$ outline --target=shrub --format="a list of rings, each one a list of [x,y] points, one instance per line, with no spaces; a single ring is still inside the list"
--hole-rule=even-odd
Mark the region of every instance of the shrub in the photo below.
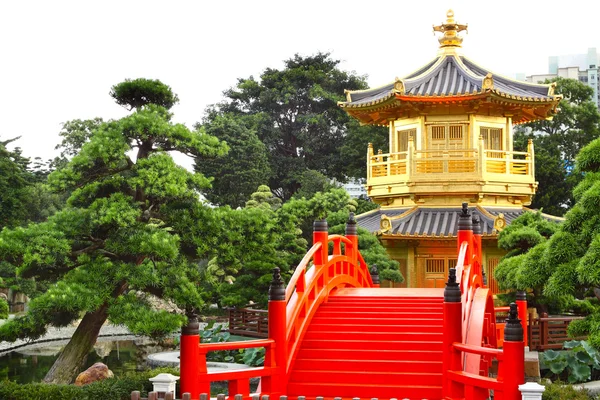
[[[0,298],[0,319],[4,319],[8,318],[9,308],[8,304],[5,300]]]
[[[179,371],[174,368],[162,368],[142,372],[126,374],[122,377],[118,377],[90,384],[85,386],[79,387],[72,385],[59,385],[38,383],[24,384],[20,384],[9,381],[0,382],[0,399],[7,400],[119,400],[130,400],[132,391],[139,390],[145,395],[152,390],[152,384],[148,379],[162,373],[170,373],[175,375],[179,375]]]
[[[571,385],[566,385],[560,382],[556,382],[545,385],[545,390],[542,397],[542,400],[591,400],[595,398],[586,390],[577,390]]]

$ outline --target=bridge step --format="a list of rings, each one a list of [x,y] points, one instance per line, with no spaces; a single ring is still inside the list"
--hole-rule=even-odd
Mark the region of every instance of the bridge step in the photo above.
[[[385,384],[350,384],[344,383],[340,384],[307,382],[307,383],[290,382],[288,385],[288,393],[304,393],[308,400],[313,399],[318,396],[329,397],[338,397],[335,393],[340,393],[339,397],[345,398],[350,398],[357,397],[370,399],[376,396],[380,400],[390,399],[394,398],[398,399],[421,400],[426,399],[433,400],[442,399],[442,391],[441,386],[435,385],[415,385],[407,386],[390,384],[389,382]],[[298,395],[290,395],[290,398],[297,398]],[[342,392],[349,394],[341,394]]]
[[[351,321],[346,320],[339,324],[335,324],[335,321],[331,320],[315,323],[315,326],[310,328],[314,331],[327,331],[329,332],[336,331],[342,334],[345,334],[349,332],[364,333],[381,333],[386,332],[407,333],[424,332],[438,333],[440,332],[441,324],[436,324],[430,321],[428,325],[423,324],[400,325],[392,323],[386,323],[386,321],[374,321],[374,324],[368,325],[364,325],[352,324]],[[413,321],[407,321],[408,324]]]
[[[373,349],[326,349],[304,348],[299,351],[297,359],[325,359],[338,360],[342,359],[349,360],[373,360]],[[394,350],[378,351],[377,356],[378,360],[394,360],[417,361],[438,361],[442,359],[442,350],[437,351],[428,349],[431,346],[422,346],[425,348],[418,350]]]
[[[423,351],[429,350],[441,352],[443,348],[441,338],[437,341],[423,341],[418,339],[414,341],[401,341],[403,342],[385,340],[377,341],[366,340],[364,333],[359,339],[349,340],[346,338],[342,339],[325,341],[318,339],[309,339],[305,338],[302,344],[302,349],[317,349],[324,350],[328,349],[335,350],[345,350],[354,351],[357,349],[380,350],[382,351],[393,350],[406,351],[404,350]]]
[[[424,373],[436,373],[440,371],[441,367],[441,361],[403,360],[381,360],[333,359],[320,358],[315,358],[297,359],[294,366],[297,371],[301,370],[322,371],[329,374],[332,371],[343,371],[344,374],[348,372],[363,372],[368,371],[369,374],[377,372],[396,373],[401,373],[409,375],[418,373],[420,377]],[[430,376],[425,378],[429,383]],[[331,376],[326,379],[333,378]]]
[[[357,331],[345,332],[341,335],[339,331],[317,331],[309,329],[305,336],[306,339],[314,339],[327,340],[334,336],[341,336],[345,339],[350,340],[360,340],[365,341],[370,340],[377,341],[381,340],[390,341],[442,341],[442,332],[429,332],[370,332],[367,338],[364,332],[355,332]]]
[[[306,333],[293,365],[288,386],[288,395],[292,399],[298,396],[305,396],[309,399],[317,396],[350,398],[355,397],[387,399],[420,399],[438,400],[442,398],[442,366],[443,304],[442,291],[436,289],[428,291],[385,289],[379,291],[372,289],[346,289],[340,290],[318,309]]]

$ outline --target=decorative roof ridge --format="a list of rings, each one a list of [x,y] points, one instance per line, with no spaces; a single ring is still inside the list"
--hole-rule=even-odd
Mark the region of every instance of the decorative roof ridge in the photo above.
[[[394,84],[396,82],[388,82],[388,83],[375,87],[371,88],[363,89],[352,90],[344,89],[344,93],[347,94],[362,93],[367,92],[374,91],[386,88],[386,87]]]
[[[500,78],[500,80],[504,80],[513,83],[532,87],[545,88],[549,89],[546,95],[549,97],[554,96],[563,96],[561,95],[555,95],[553,88],[555,85],[554,83],[548,84],[542,84],[525,81],[520,80],[508,77],[504,75],[496,73],[492,73],[494,77]],[[484,67],[467,56],[462,55],[457,57],[467,60],[470,63],[483,70],[485,70],[491,73],[489,69]],[[460,61],[464,64],[462,60]]]
[[[465,73],[469,74],[473,79],[477,79],[478,80],[482,83],[484,78],[488,75],[480,75],[473,71],[466,65],[465,64],[461,58],[465,56],[453,55],[458,65],[463,69]],[[488,71],[488,73],[492,73],[490,71],[484,68],[480,67],[484,70]]]
[[[355,216],[355,217],[357,221],[362,218],[369,216],[378,212],[382,209],[380,208],[375,208],[377,209],[370,210]]]
[[[413,207],[401,214],[389,217],[382,212],[382,216],[384,216],[390,219],[391,220],[397,220],[408,216],[416,212],[419,208],[419,206],[413,206]]]
[[[428,63],[409,74],[402,80],[405,82],[412,82],[416,80],[421,79],[429,75],[441,65],[448,56],[449,55],[443,54],[436,57],[437,59],[430,67],[422,72],[418,75],[411,77],[410,76],[414,73],[421,70],[425,66],[431,63],[431,61]]]
[[[477,210],[484,216],[492,220],[493,220],[497,217],[495,215],[491,214],[488,210],[481,206],[482,205],[477,204],[476,207]]]

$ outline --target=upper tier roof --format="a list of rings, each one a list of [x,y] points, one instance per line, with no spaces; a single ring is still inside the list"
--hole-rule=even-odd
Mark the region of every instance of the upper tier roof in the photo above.
[[[446,23],[434,27],[434,31],[444,33],[440,40],[440,50],[437,57],[415,72],[386,85],[372,89],[353,91],[346,91],[346,101],[337,103],[364,124],[379,124],[386,125],[390,119],[411,117],[417,114],[427,114],[439,104],[460,106],[464,112],[482,112],[487,115],[512,115],[514,124],[548,118],[555,114],[558,103],[563,96],[554,94],[554,84],[537,84],[514,80],[495,74],[460,54],[462,39],[457,33],[466,30],[467,26],[456,23],[453,12],[448,10]]]
[[[497,76],[463,56],[442,54],[428,64],[406,77],[381,87],[357,91],[347,91],[347,102],[340,102],[340,106],[347,108],[357,108],[375,105],[397,96],[406,97],[415,97],[415,101],[420,97],[446,97],[471,96],[491,92],[503,97],[515,100],[538,102],[556,102],[560,97],[553,94],[553,86],[528,83],[509,79],[501,76]]]

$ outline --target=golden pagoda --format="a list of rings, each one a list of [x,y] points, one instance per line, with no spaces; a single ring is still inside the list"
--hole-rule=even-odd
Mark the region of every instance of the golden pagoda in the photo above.
[[[406,280],[400,287],[443,287],[449,270],[456,262],[456,224],[461,203],[468,202],[475,219],[480,219],[483,238],[483,261],[491,290],[496,293],[497,286],[492,278],[493,270],[504,253],[497,246],[497,235],[507,224],[527,210],[537,187],[534,172],[534,148],[530,139],[526,152],[513,151],[513,125],[553,117],[562,96],[554,94],[554,86],[517,81],[495,74],[461,54],[462,39],[458,34],[467,29],[467,25],[457,24],[450,9],[445,23],[433,27],[434,32],[442,32],[438,56],[414,72],[378,88],[346,92],[346,100],[338,105],[362,123],[389,126],[389,149],[384,153],[369,146],[367,150],[367,195],[381,207],[358,217],[358,224],[379,235],[390,256],[400,262],[401,271]]]

